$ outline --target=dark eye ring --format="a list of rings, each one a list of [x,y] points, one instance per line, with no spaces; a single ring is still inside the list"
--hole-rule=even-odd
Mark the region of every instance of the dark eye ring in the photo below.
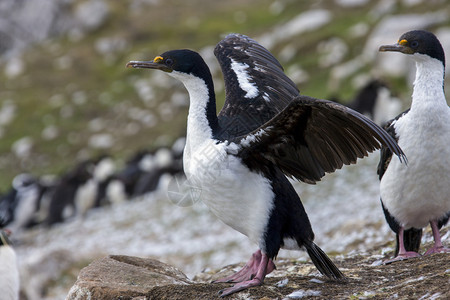
[[[417,48],[419,44],[417,41],[412,41],[410,46],[412,47],[410,48]]]
[[[171,66],[173,64],[173,60],[169,58],[167,60],[166,58],[165,64],[169,66]]]

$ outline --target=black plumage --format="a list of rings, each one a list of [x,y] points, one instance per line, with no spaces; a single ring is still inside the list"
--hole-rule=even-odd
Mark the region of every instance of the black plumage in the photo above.
[[[299,95],[299,91],[294,82],[285,75],[283,68],[276,58],[262,46],[251,38],[241,35],[229,35],[225,39],[218,43],[214,50],[215,55],[220,64],[225,81],[225,88],[226,96],[224,106],[220,111],[218,117],[222,130],[219,135],[220,139],[230,138],[247,134],[256,129],[262,124],[266,123],[285,108],[291,101],[295,97]],[[251,97],[245,97],[248,93],[241,88],[236,74],[232,68],[232,62],[246,65],[251,78],[250,80],[256,87],[258,93]]]
[[[256,136],[258,132],[263,131],[249,146],[242,149],[243,160],[252,169],[269,164],[275,164],[287,175],[308,183],[314,183],[322,178],[326,172],[332,172],[344,165],[355,163],[357,158],[361,158],[380,147],[380,142],[401,155],[401,150],[392,139],[387,137],[386,132],[362,115],[344,106],[331,101],[316,99],[305,96],[298,96],[279,114],[249,135]],[[236,142],[247,137],[235,137]],[[266,164],[260,162],[265,160]]]
[[[61,177],[59,181],[55,186],[50,201],[48,215],[45,224],[49,226],[65,221],[65,210],[72,210],[73,215],[75,212],[75,197],[78,189],[92,177],[93,162],[89,160],[80,163],[72,170],[69,171]]]
[[[346,164],[355,163],[357,159],[384,145],[405,161],[404,154],[393,139],[382,129],[361,114],[336,103],[300,95],[296,86],[284,73],[283,68],[270,52],[253,40],[243,35],[233,34],[228,36],[217,45],[214,52],[224,73],[226,99],[223,109],[216,115],[215,96],[212,78],[208,67],[198,53],[190,50],[174,50],[163,53],[152,61],[142,62],[134,61],[128,62],[127,67],[158,69],[166,72],[184,83],[190,95],[187,140],[184,155],[185,172],[202,180],[204,201],[218,217],[227,224],[250,237],[260,248],[241,271],[218,282],[236,282],[236,285],[223,291],[222,296],[261,284],[265,276],[275,268],[273,261],[281,247],[293,249],[305,248],[319,271],[331,278],[342,279],[343,275],[328,257],[314,242],[314,233],[301,201],[286,175],[308,183],[316,183],[328,172],[332,172]],[[265,192],[261,199],[252,199],[255,195],[246,195],[249,189]],[[219,154],[204,159],[205,146]],[[204,175],[205,171],[213,175],[213,183]],[[255,215],[252,205],[261,212]]]

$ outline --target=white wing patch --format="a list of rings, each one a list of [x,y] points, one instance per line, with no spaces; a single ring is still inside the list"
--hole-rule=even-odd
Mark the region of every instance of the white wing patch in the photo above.
[[[258,138],[267,133],[266,132],[264,129],[263,129],[261,129],[254,134],[249,135],[242,139],[241,138],[240,144],[241,146],[246,147],[250,146],[251,144],[251,143],[255,142]],[[268,130],[272,129],[272,126],[269,126],[265,129]]]
[[[247,64],[243,63],[239,63],[231,59],[231,67],[232,69],[235,73],[237,77],[239,85],[242,90],[246,92],[245,98],[254,98],[259,95],[259,92],[256,85],[254,83],[250,82],[251,77],[249,75],[246,71],[249,67]]]

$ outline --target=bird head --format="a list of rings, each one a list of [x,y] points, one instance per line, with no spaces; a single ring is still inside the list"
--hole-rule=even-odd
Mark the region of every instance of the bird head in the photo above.
[[[153,61],[131,61],[125,65],[129,68],[144,68],[161,70],[165,72],[169,73],[169,75],[176,75],[174,73],[186,75],[193,75],[201,78],[203,74],[207,68],[206,64],[199,54],[197,52],[185,49],[181,50],[174,50],[168,51],[154,58]]]
[[[444,51],[441,44],[437,38],[433,33],[423,30],[414,30],[402,34],[397,43],[392,45],[382,45],[378,50],[382,52],[388,51],[399,52],[406,54],[413,55],[417,54],[421,55],[425,55],[440,61],[445,65],[445,56]]]

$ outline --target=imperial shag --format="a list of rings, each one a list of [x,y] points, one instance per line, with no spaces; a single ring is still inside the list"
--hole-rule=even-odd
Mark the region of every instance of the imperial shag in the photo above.
[[[386,124],[385,128],[398,143],[408,157],[408,166],[399,163],[395,160],[391,160],[392,154],[391,150],[383,146],[378,171],[380,181],[380,190],[382,207],[387,221],[391,228],[397,235],[397,247],[394,259],[386,261],[387,263],[412,257],[417,257],[421,241],[422,229],[430,223],[435,243],[425,254],[430,254],[438,252],[450,252],[450,249],[443,247],[440,236],[439,229],[448,222],[450,214],[450,148],[448,144],[450,140],[450,109],[446,101],[444,90],[445,55],[442,47],[435,35],[429,32],[420,30],[415,30],[403,34],[395,45],[380,46],[380,51],[395,51],[409,55],[416,63],[416,75],[410,108]]]
[[[1,229],[3,221],[0,217],[0,290],[2,294],[2,299],[9,300],[15,300],[19,299],[19,274],[16,254],[14,250],[11,245],[9,238],[10,233],[9,230]]]
[[[158,69],[183,82],[190,96],[186,143],[184,154],[184,172],[201,190],[202,200],[218,218],[231,227],[249,237],[259,248],[242,270],[231,276],[217,281],[237,284],[222,291],[223,296],[254,286],[261,285],[266,275],[276,268],[273,262],[280,248],[296,250],[304,247],[320,272],[332,279],[341,279],[345,277],[322,250],[313,242],[314,236],[308,217],[297,194],[285,175],[313,185],[328,172],[332,172],[346,164],[351,164],[384,144],[403,160],[403,153],[394,140],[383,130],[361,114],[336,103],[300,95],[296,86],[284,73],[282,67],[269,51],[253,40],[243,35],[231,34],[219,43],[214,51],[224,74],[226,97],[224,106],[217,116],[213,81],[208,67],[199,54],[189,50],[176,50],[165,52],[151,61],[130,61],[127,67]]]

